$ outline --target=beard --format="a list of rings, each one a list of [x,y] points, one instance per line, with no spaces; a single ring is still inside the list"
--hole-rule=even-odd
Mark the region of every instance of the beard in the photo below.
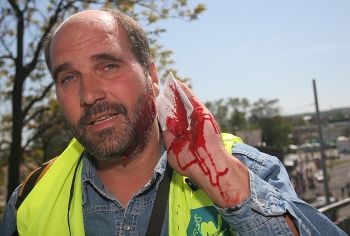
[[[145,89],[138,97],[136,102],[132,108],[128,110],[125,105],[118,103],[111,103],[106,101],[102,101],[92,105],[85,107],[83,116],[75,125],[68,122],[71,128],[73,134],[84,147],[88,153],[98,160],[113,161],[118,161],[123,160],[134,154],[143,151],[150,138],[151,129],[156,116],[155,101],[155,97],[148,82]],[[106,128],[97,132],[90,132],[87,128],[92,116],[100,114],[99,113],[119,114],[117,126]]]

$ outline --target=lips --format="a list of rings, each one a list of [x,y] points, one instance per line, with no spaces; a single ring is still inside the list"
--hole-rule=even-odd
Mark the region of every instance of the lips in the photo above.
[[[120,113],[113,113],[111,114],[106,114],[93,117],[95,118],[90,119],[89,123],[88,121],[87,124],[88,125],[97,125],[110,120],[117,116]]]

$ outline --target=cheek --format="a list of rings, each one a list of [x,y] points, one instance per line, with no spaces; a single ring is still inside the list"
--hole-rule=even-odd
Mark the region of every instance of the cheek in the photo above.
[[[107,94],[107,98],[110,102],[114,102],[121,103],[127,106],[128,107],[132,106],[136,103],[139,96],[144,92],[144,88],[143,88],[141,83],[138,81],[134,79],[130,78],[129,81],[121,80],[115,82],[113,81],[110,83],[105,85],[105,93]]]
[[[75,99],[73,99],[69,96],[63,96],[60,94],[56,92],[56,96],[57,98],[58,104],[66,120],[70,123],[75,123],[79,120],[80,116],[80,111],[79,100]]]

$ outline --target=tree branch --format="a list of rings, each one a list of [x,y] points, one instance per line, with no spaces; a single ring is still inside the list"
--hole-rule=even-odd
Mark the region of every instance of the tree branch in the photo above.
[[[50,18],[49,22],[36,46],[36,47],[33,58],[24,68],[25,68],[25,75],[28,76],[31,72],[31,71],[35,69],[44,42],[47,36],[48,35],[59,18],[59,16],[63,11],[72,7],[74,8],[73,4],[76,2],[85,2],[82,0],[72,1],[68,1],[68,3],[64,5],[63,6],[64,0],[60,0],[60,1],[54,13]],[[90,1],[91,3],[96,2],[94,1]]]
[[[54,26],[58,19],[60,13],[64,10],[71,6],[72,2],[70,2],[64,6],[62,6],[64,1],[62,0],[61,0],[57,6],[57,7],[54,14],[51,16],[48,24],[44,31],[44,32],[41,37],[37,44],[34,54],[33,58],[25,67],[25,72],[26,76],[30,74],[31,71],[35,69],[40,53],[42,49],[43,44],[45,40],[45,39],[50,32],[53,26]]]
[[[31,0],[27,0],[25,3],[25,5],[23,9],[23,12],[26,12],[28,8],[28,6]]]
[[[2,59],[10,59],[14,61],[16,59],[14,58],[10,55],[1,55],[0,57],[0,61]]]
[[[22,148],[25,150],[30,144],[30,143],[42,134],[48,129],[54,125],[60,122],[62,120],[58,119],[55,119],[51,120],[51,122],[47,123],[43,126],[38,129],[37,130],[32,137],[28,139],[24,146]]]
[[[3,37],[1,35],[0,40],[0,41],[2,45],[8,54],[11,59],[15,60],[15,57],[13,55],[11,51],[5,42]]]
[[[36,111],[29,117],[25,120],[24,119],[23,126],[25,126],[27,124],[38,115],[42,114],[43,112],[49,110],[49,108],[48,107],[44,107]]]
[[[8,0],[8,1],[12,8],[15,12],[16,16],[19,17],[21,13],[21,9],[20,11],[18,4],[16,3],[17,1],[12,0]]]
[[[40,16],[41,16],[43,21],[46,21],[46,17],[44,13],[38,8],[36,10]]]
[[[0,148],[2,145],[6,145],[6,144],[10,146],[11,144],[11,142],[7,140],[2,140],[0,143]]]
[[[51,82],[45,89],[42,94],[38,97],[35,98],[24,108],[23,113],[23,117],[27,117],[26,116],[31,108],[32,108],[35,103],[42,100],[50,90],[53,85],[53,82]]]

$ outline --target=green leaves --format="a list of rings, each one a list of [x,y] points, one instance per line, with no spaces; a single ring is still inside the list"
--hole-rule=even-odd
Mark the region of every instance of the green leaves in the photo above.
[[[288,136],[291,132],[292,128],[290,121],[280,115],[280,110],[277,99],[269,100],[260,99],[257,101],[251,104],[247,98],[229,98],[225,100],[221,99],[214,102],[207,102],[206,105],[213,114],[220,126],[222,132],[236,133],[239,131],[248,131],[254,129],[261,129],[261,141],[267,144],[267,146],[275,148],[283,148],[287,146],[290,141]]]

